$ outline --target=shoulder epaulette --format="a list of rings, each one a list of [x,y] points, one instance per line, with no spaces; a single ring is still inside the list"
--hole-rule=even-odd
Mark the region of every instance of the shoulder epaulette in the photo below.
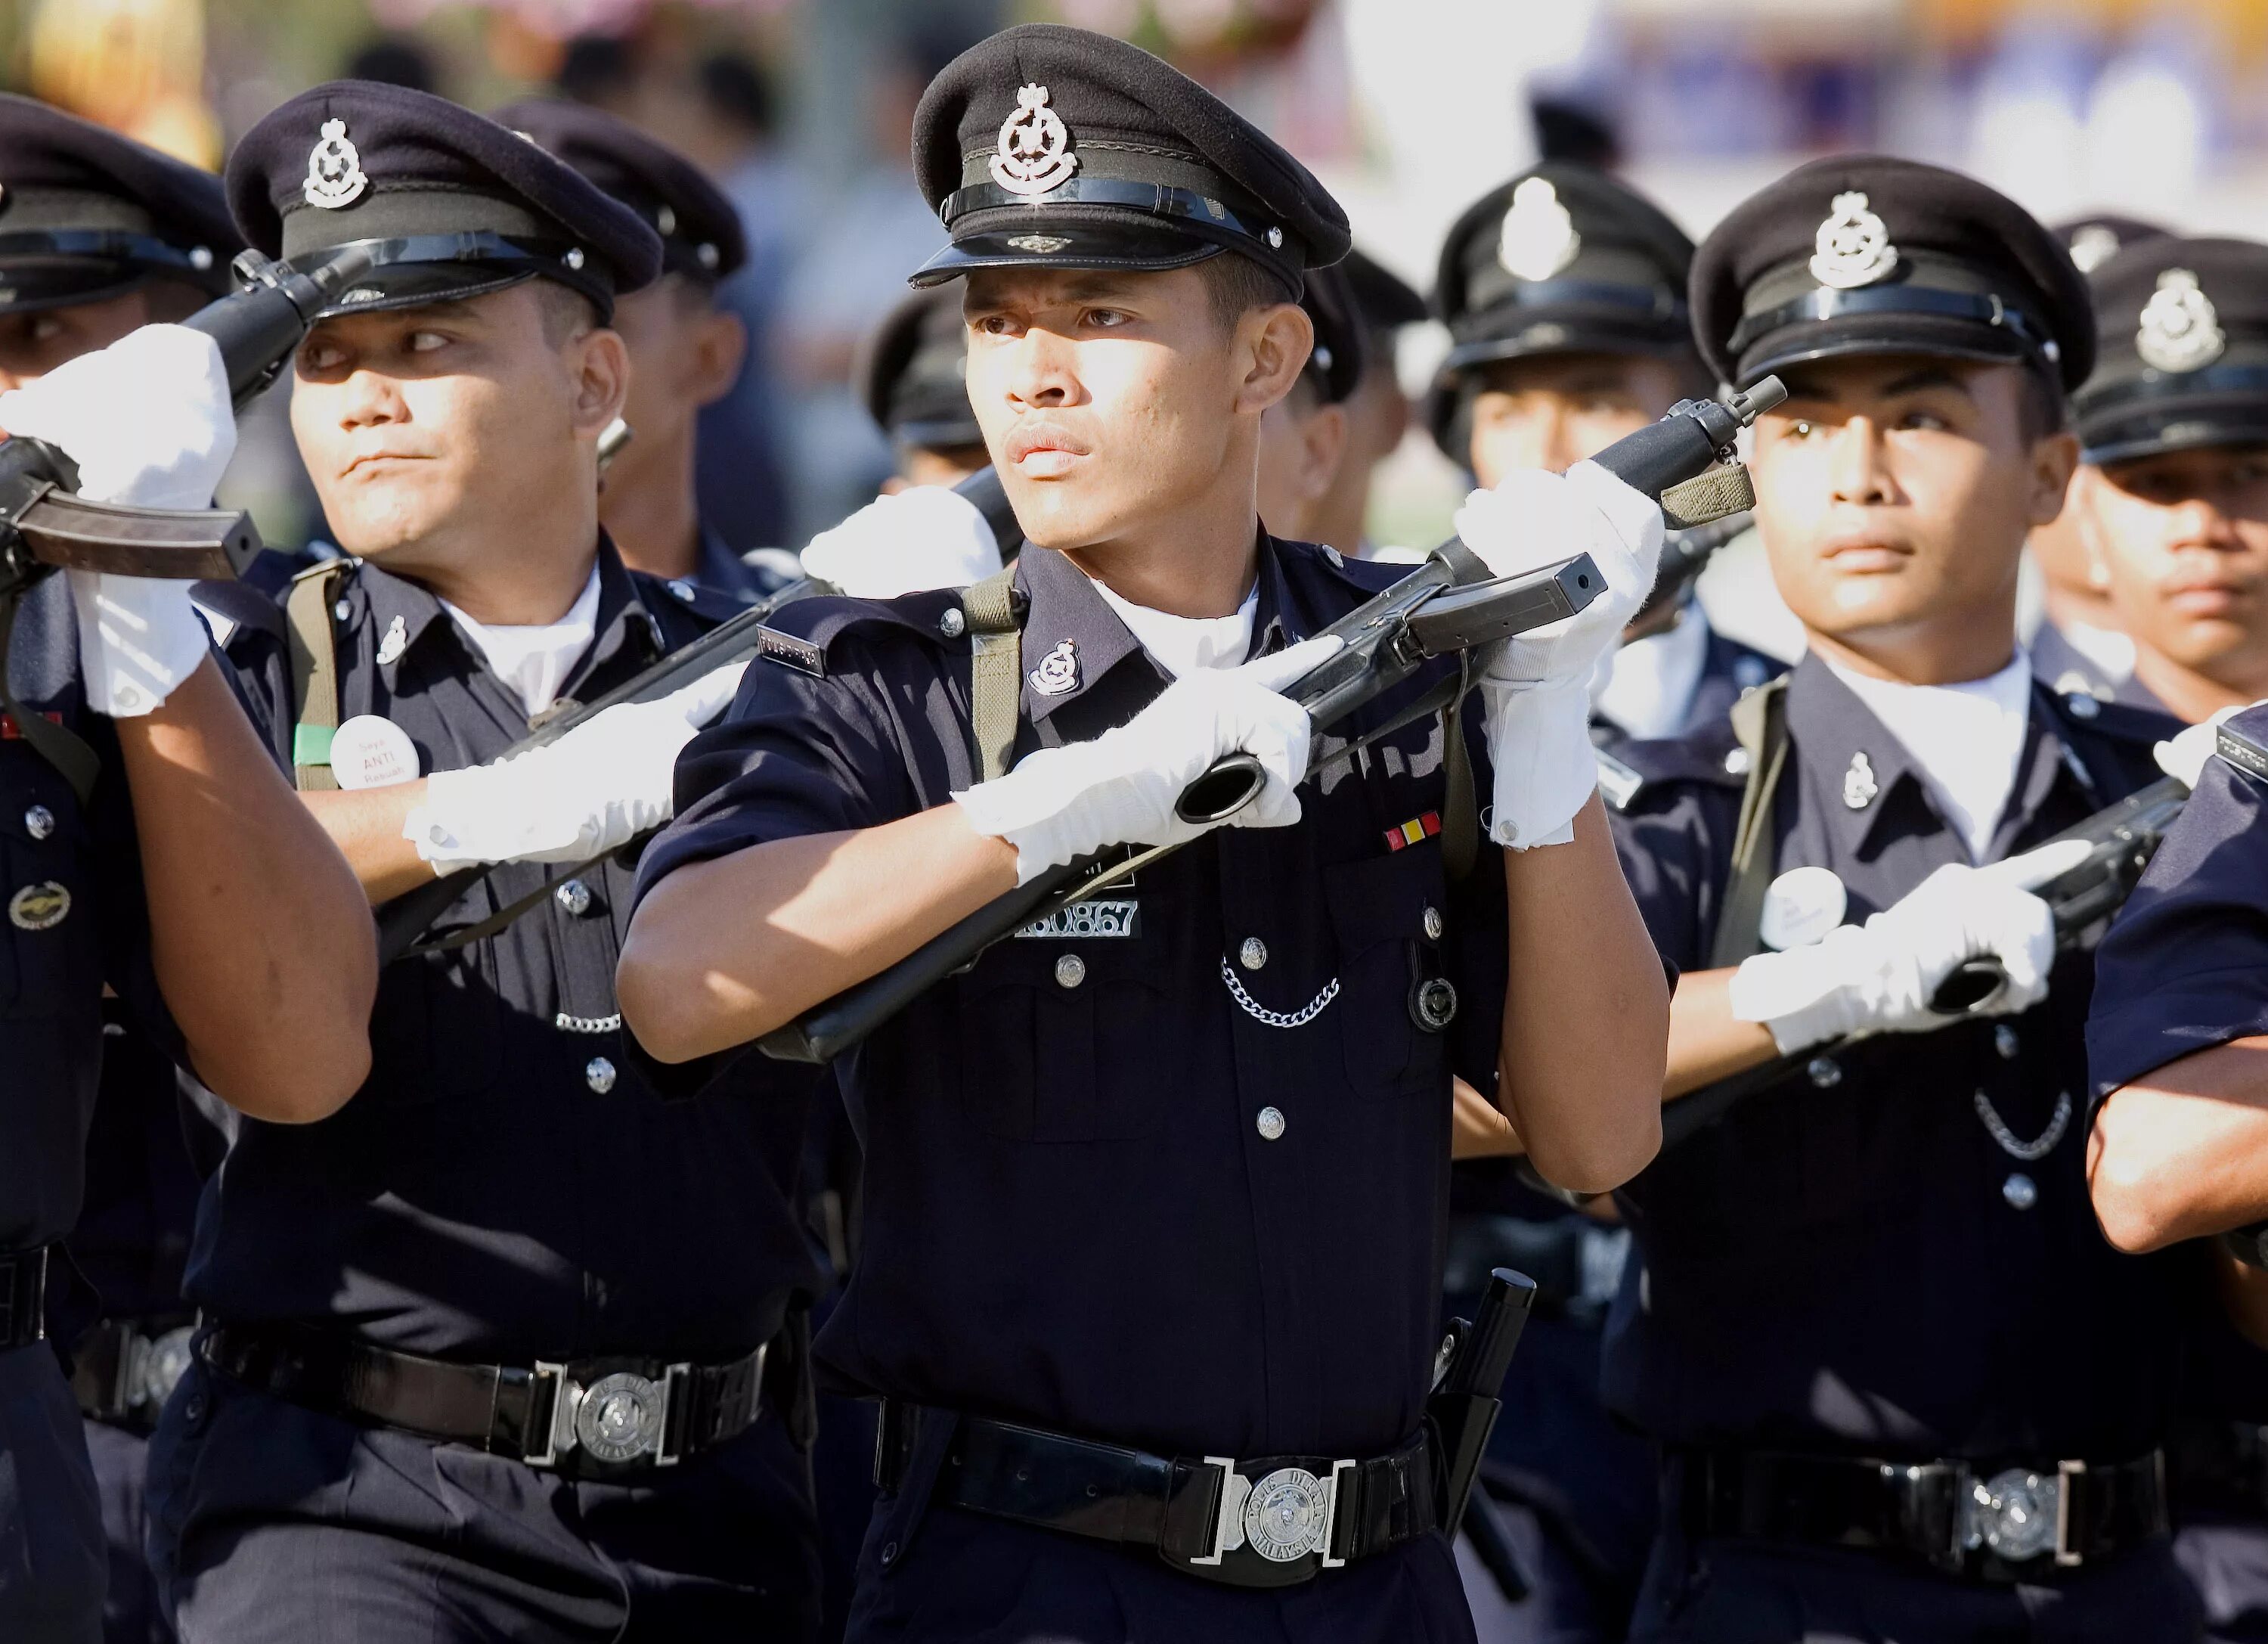
[[[911,593],[884,601],[828,595],[796,600],[776,609],[760,630],[759,656],[820,678],[828,674],[828,659],[837,644],[851,634],[909,639],[932,648],[958,649],[968,645],[968,625],[961,608],[960,590],[946,589]]]
[[[2215,755],[2227,763],[2257,784],[2268,785],[2268,745],[2259,740],[2260,733],[2268,732],[2268,717],[2249,711],[2220,724],[2216,729]],[[2257,721],[2250,726],[2242,723],[2248,720]]]
[[[1602,796],[1614,809],[1626,811],[1645,791],[1671,785],[1693,785],[1737,790],[1745,783],[1749,757],[1727,725],[1675,738],[1630,741],[1617,744],[1613,753],[1597,752]]]

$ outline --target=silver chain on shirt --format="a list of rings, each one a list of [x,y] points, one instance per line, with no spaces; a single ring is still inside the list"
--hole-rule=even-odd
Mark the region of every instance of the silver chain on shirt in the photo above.
[[[622,1017],[618,1014],[601,1018],[575,1016],[563,1012],[555,1015],[555,1028],[564,1032],[584,1034],[606,1034],[620,1029]]]
[[[1282,1028],[1295,1028],[1305,1025],[1322,1011],[1338,995],[1340,980],[1335,977],[1318,995],[1298,1013],[1285,1013],[1268,1010],[1257,1004],[1243,988],[1231,967],[1230,961],[1224,955],[1220,962],[1222,978],[1233,998],[1247,1014],[1264,1025]]]
[[[1975,1093],[1974,1104],[1979,1117],[1996,1143],[2009,1155],[2027,1162],[2040,1160],[2053,1149],[2064,1134],[2073,1110],[2069,1092],[2060,1093],[2051,1118],[2039,1136],[2030,1142],[2021,1141],[2000,1117],[1986,1094],[1980,1089]]]

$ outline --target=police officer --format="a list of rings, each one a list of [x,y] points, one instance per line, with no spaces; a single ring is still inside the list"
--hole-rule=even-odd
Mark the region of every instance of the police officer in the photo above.
[[[1646,779],[1616,826],[1640,908],[1681,977],[1667,1094],[1675,1098],[1750,1069],[1759,1087],[1673,1147],[1620,1196],[1644,1268],[1626,1279],[1608,1326],[1605,1382],[1609,1406],[1665,1443],[1664,1518],[1632,1636],[1642,1640],[1995,1639],[2051,1626],[2058,1639],[2191,1638],[2195,1611],[2167,1547],[2161,1459],[2178,1360],[2179,1275],[2113,1251],[2095,1227],[2086,1194],[2078,1029],[2090,992],[2087,955],[2058,956],[2031,846],[2151,780],[2162,718],[2043,690],[2014,640],[2016,565],[2027,531],[2057,512],[2078,451],[2063,425],[2064,393],[2087,378],[2095,335],[2084,283],[2062,247],[2016,205],[1966,176],[1895,159],[1839,157],[1801,166],[1734,209],[1697,253],[1691,288],[1697,335],[1718,374],[1738,386],[1778,372],[1790,396],[1755,428],[1757,521],[1780,593],[1805,625],[1810,652],[1781,686],[1751,697],[1726,731],[1627,752]],[[1956,965],[1986,954],[2009,977],[1977,1017],[1952,1019],[1929,1004]]]
[[[816,1622],[816,1562],[804,1438],[798,1311],[818,1283],[793,1197],[807,1080],[753,1068],[706,1102],[665,1109],[626,1062],[611,981],[636,837],[666,816],[673,754],[730,692],[731,675],[601,714],[539,750],[500,760],[534,726],[619,684],[738,608],[730,596],[628,571],[598,520],[597,443],[626,395],[627,350],[607,325],[616,295],[650,284],[661,258],[652,229],[542,148],[449,102],[404,88],[341,81],[290,100],[244,137],[227,174],[235,217],[253,244],[308,267],[354,248],[377,260],[313,330],[296,358],[293,431],[348,561],[305,574],[273,615],[248,612],[232,640],[259,719],[292,760],[307,807],[337,837],[374,904],[453,872],[490,866],[380,982],[370,1080],[341,1116],[302,1130],[246,1122],[202,1202],[188,1286],[206,1323],[151,1449],[151,1557],[188,1644],[338,1635],[566,1638],[806,1637]]]
[[[966,380],[966,328],[961,316],[958,292],[948,286],[909,291],[864,341],[853,365],[853,385],[862,404],[892,446],[895,473],[884,487],[892,493],[913,486],[954,484],[988,465],[981,429],[968,403]]]
[[[2080,539],[2080,497],[2077,493],[2058,520],[2034,530],[2029,543],[2030,557],[2040,572],[2043,610],[2028,643],[2036,673],[2059,690],[2085,690],[2104,700],[2120,700],[2133,670],[2133,647],[2108,595],[2104,571]],[[2051,231],[2068,249],[2074,265],[2089,276],[2124,249],[2167,237],[2168,230],[2139,220],[2113,215],[2095,215],[2059,224]],[[2124,697],[2149,705],[2146,694]]]
[[[1030,25],[972,48],[932,83],[917,119],[917,171],[953,237],[916,279],[966,281],[970,397],[1028,540],[1007,586],[880,602],[806,601],[779,614],[778,661],[753,664],[731,720],[681,762],[688,808],[649,855],[619,980],[625,1014],[646,1050],[696,1085],[714,1059],[830,996],[1040,871],[1121,841],[1194,840],[1139,871],[1130,890],[1001,943],[843,1059],[838,1072],[865,1143],[868,1190],[860,1262],[821,1348],[832,1380],[883,1399],[880,1500],[863,1554],[850,1637],[1469,1638],[1420,1423],[1437,1337],[1438,1258],[1452,1069],[1509,1104],[1540,1167],[1579,1186],[1616,1179],[1644,1161],[1653,1137],[1661,983],[1602,838],[1580,682],[1648,585],[1659,512],[1592,467],[1469,505],[1462,534],[1501,568],[1590,550],[1615,590],[1555,640],[1512,648],[1484,683],[1493,766],[1532,774],[1493,787],[1495,842],[1454,884],[1422,818],[1447,802],[1439,722],[1395,732],[1391,753],[1297,791],[1310,726],[1278,690],[1335,645],[1306,638],[1395,573],[1255,529],[1257,424],[1307,365],[1313,323],[1292,299],[1348,242],[1340,210],[1295,160],[1200,88],[1137,48],[1079,30]],[[1186,776],[1241,747],[1269,772],[1248,829],[1187,829],[1166,816]],[[1011,667],[971,671],[971,609],[993,638],[1016,631]],[[1416,977],[1452,981],[1458,1009],[1413,1014]],[[971,752],[972,726],[1005,725],[1013,741]]]
[[[1351,400],[1368,372],[1367,341],[1351,285],[1341,264],[1308,271],[1300,300],[1313,328],[1314,339],[1307,364],[1289,393],[1263,415],[1256,496],[1260,519],[1273,533],[1297,540],[1327,542],[1318,530],[1320,508],[1329,499],[1341,473],[1355,458]],[[1344,543],[1348,552],[1359,547],[1359,535]]]
[[[80,1217],[109,988],[136,1043],[193,1066],[224,1098],[282,1124],[320,1117],[347,1099],[368,1063],[364,1028],[375,974],[366,916],[345,865],[298,806],[244,720],[181,583],[79,571],[0,589],[0,1056],[8,1102],[0,1198],[0,1636],[82,1641],[103,1637],[107,1560],[121,1602],[111,1619],[125,1637],[140,1594],[125,1538],[140,1495],[136,1441],[84,1429],[47,1336],[50,1319],[88,1318],[102,1300],[73,1285],[60,1241]],[[236,243],[204,173],[40,104],[0,99],[0,372],[15,391],[0,398],[0,427],[55,443],[79,463],[83,494],[110,501],[204,507],[235,443],[225,374],[210,341],[166,321],[202,306]],[[87,1233],[110,1262],[90,1263],[105,1283],[144,1278],[160,1230],[127,1226],[151,1204],[132,1168],[170,1110],[171,1068],[134,1063],[110,1082]],[[90,1438],[105,1455],[100,1494],[89,1466]],[[121,1286],[114,1304],[130,1311],[141,1300]]]
[[[1425,404],[1428,424],[1444,453],[1490,487],[1515,468],[1562,470],[1661,416],[1677,400],[1707,393],[1709,379],[1692,347],[1683,293],[1693,244],[1657,207],[1616,180],[1579,165],[1550,161],[1492,190],[1466,210],[1449,232],[1440,255],[1433,306],[1454,341]],[[1664,737],[1720,722],[1736,696],[1781,672],[1778,660],[1713,632],[1690,598],[1690,579],[1641,613],[1596,695],[1597,740],[1609,751],[1632,737]]]
[[[662,243],[662,273],[652,284],[618,295],[614,324],[630,350],[633,369],[623,419],[631,438],[607,463],[600,518],[627,567],[666,579],[684,579],[753,600],[776,591],[793,576],[792,557],[770,549],[737,549],[699,517],[695,488],[696,431],[700,412],[733,390],[749,343],[740,316],[718,302],[718,289],[747,261],[744,235],[733,204],[689,159],[613,115],[586,105],[555,99],[530,99],[497,109],[492,118],[559,158],[651,225]]]
[[[1350,545],[1364,557],[1372,557],[1379,549],[1368,535],[1369,505],[1377,467],[1400,446],[1412,419],[1411,403],[1400,383],[1396,363],[1399,338],[1404,328],[1431,317],[1425,300],[1408,284],[1357,247],[1339,265],[1351,291],[1355,313],[1363,333],[1363,371],[1345,402],[1349,426],[1346,452],[1335,481],[1312,508],[1308,529],[1315,541]]]
[[[2115,257],[2091,276],[2102,332],[2096,371],[2073,408],[2088,458],[2073,485],[2072,512],[2136,658],[2124,693],[2193,722],[2268,696],[2268,306],[2257,284],[2268,269],[2268,247],[2246,240],[2160,238]]]

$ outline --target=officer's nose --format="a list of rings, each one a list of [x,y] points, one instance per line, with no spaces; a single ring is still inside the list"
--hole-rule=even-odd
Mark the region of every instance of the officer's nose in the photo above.
[[[382,373],[367,370],[353,372],[343,384],[339,417],[342,427],[350,429],[385,424],[403,419],[406,410],[396,380]]]
[[[1881,426],[1866,417],[1852,417],[1837,428],[1822,431],[1831,442],[1830,480],[1834,501],[1862,505],[1881,505],[1896,500],[1896,489],[1887,463],[1887,453]]]
[[[1058,409],[1079,402],[1082,397],[1074,364],[1075,350],[1068,339],[1035,325],[1013,343],[1013,358],[1007,377],[1008,394],[1017,406],[1030,409]]]
[[[2222,552],[2241,551],[2244,544],[2237,536],[2228,515],[2209,498],[2193,497],[2183,500],[2175,511],[2170,546],[2175,549],[2197,548]]]
[[[1540,413],[1536,426],[1536,444],[1535,466],[1554,474],[1562,474],[1590,453],[1580,449],[1574,434],[1573,419],[1566,407],[1555,404]]]

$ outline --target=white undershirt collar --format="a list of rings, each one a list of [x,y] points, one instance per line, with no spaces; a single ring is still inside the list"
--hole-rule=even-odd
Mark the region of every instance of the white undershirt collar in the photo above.
[[[554,704],[566,678],[593,642],[600,595],[600,574],[595,562],[585,587],[565,616],[555,623],[526,626],[482,624],[446,600],[439,601],[459,627],[480,651],[490,670],[519,699],[531,719]]]
[[[1920,772],[1948,822],[1962,837],[1972,862],[1984,863],[2015,782],[2029,722],[2031,669],[2028,653],[2019,645],[2008,665],[1985,678],[1944,686],[1917,686],[1861,675],[1830,660],[1826,664],[1894,736]]]
[[[1197,669],[1234,667],[1247,660],[1256,618],[1257,583],[1233,615],[1210,619],[1187,618],[1129,602],[1097,579],[1090,579],[1098,593],[1155,661],[1176,680]]]
[[[1656,739],[1674,736],[1683,730],[1706,664],[1709,632],[1706,619],[1697,607],[1689,607],[1668,630],[1620,645],[1603,658],[1592,680],[1593,710],[1633,739]]]

